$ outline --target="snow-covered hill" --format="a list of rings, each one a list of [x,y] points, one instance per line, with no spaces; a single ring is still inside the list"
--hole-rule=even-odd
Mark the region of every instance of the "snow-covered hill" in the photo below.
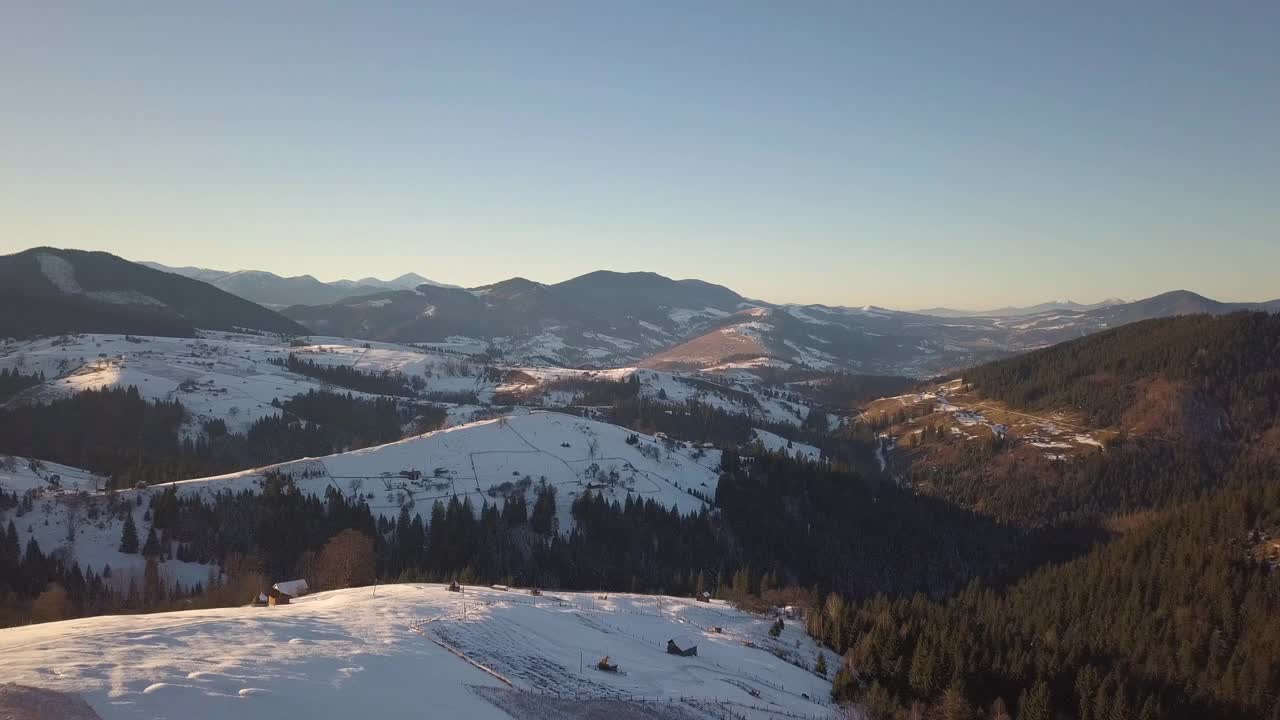
[[[394,520],[403,506],[426,517],[434,501],[468,497],[477,513],[485,501],[502,507],[509,497],[524,496],[532,506],[539,484],[545,480],[557,490],[557,517],[562,533],[572,529],[571,504],[588,489],[623,503],[628,495],[689,513],[707,507],[701,497],[715,497],[720,451],[630,432],[624,428],[560,413],[540,411],[468,424],[380,446],[319,458],[306,458],[247,471],[111,493],[100,490],[106,485],[86,471],[17,457],[0,465],[0,490],[35,499],[30,512],[12,511],[21,548],[33,537],[45,553],[57,551],[100,574],[110,564],[116,582],[126,586],[130,577],[141,574],[145,560],[139,555],[117,552],[127,513],[144,537],[150,524],[145,518],[151,496],[172,487],[182,496],[210,497],[221,492],[258,491],[271,471],[291,476],[302,492],[322,497],[331,486],[351,498],[361,497],[375,513]],[[169,560],[161,566],[167,578],[188,585],[206,580],[212,567]]]
[[[300,598],[285,606],[197,610],[150,615],[99,617],[0,630],[0,647],[5,681],[81,695],[104,720],[157,718],[346,720],[353,717],[570,718],[611,716],[633,718],[816,718],[836,716],[827,702],[831,683],[809,671],[818,651],[799,622],[788,622],[779,639],[767,635],[772,618],[743,613],[723,604],[651,596],[548,593],[544,595],[471,587],[454,594],[439,585],[406,584],[325,592]],[[666,654],[666,641],[684,635],[699,647],[696,658]],[[594,665],[606,654],[619,673],[600,672]]]
[[[781,400],[764,391],[759,378],[743,368],[724,367],[689,373],[621,368],[590,370],[498,363],[483,357],[483,346],[458,342],[415,346],[319,336],[289,342],[276,336],[208,331],[195,338],[88,334],[19,341],[0,341],[0,368],[45,374],[46,383],[23,394],[12,402],[55,399],[93,388],[136,386],[145,399],[180,401],[191,414],[188,433],[198,433],[204,420],[223,419],[231,432],[242,432],[260,418],[280,414],[272,402],[326,387],[319,380],[292,372],[277,363],[291,354],[322,366],[341,366],[372,373],[397,372],[420,382],[423,396],[449,405],[450,424],[464,423],[492,412],[491,405],[557,408],[580,404],[580,393],[554,389],[559,381],[621,381],[637,374],[644,398],[678,404],[692,400],[771,423],[798,425],[810,411],[804,404]]]
[[[321,381],[291,372],[276,363],[291,353],[323,365],[343,365],[367,372],[396,371],[423,378],[424,391],[489,398],[498,382],[483,380],[486,367],[454,352],[338,338],[312,337],[309,344],[298,346],[276,336],[205,331],[195,338],[90,334],[42,338],[26,341],[0,341],[0,368],[44,374],[48,382],[23,394],[16,402],[64,397],[88,389],[136,386],[145,399],[179,401],[191,414],[191,432],[196,432],[204,420],[223,419],[231,432],[244,432],[255,420],[281,412],[271,402],[326,387]],[[477,408],[459,407],[450,413],[451,418],[468,421]],[[356,391],[357,396],[372,397]]]
[[[718,479],[719,451],[639,434],[617,426],[560,413],[539,411],[459,426],[384,445],[321,458],[306,458],[239,473],[172,483],[180,495],[258,488],[267,472],[276,471],[292,476],[301,490],[322,496],[327,487],[335,487],[350,496],[362,493],[373,511],[394,518],[403,504],[428,509],[433,500],[469,495],[477,509],[483,501],[501,505],[515,493],[524,494],[532,505],[535,485],[544,479],[557,488],[561,529],[571,527],[570,505],[575,497],[590,489],[620,502],[629,494],[688,512],[702,508],[706,504],[688,491],[713,496]]]

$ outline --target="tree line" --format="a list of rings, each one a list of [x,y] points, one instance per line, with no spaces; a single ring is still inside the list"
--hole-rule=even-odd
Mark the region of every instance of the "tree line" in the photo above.
[[[273,403],[283,412],[258,419],[243,433],[231,433],[221,418],[203,423],[203,432],[193,436],[183,430],[191,417],[179,400],[147,400],[132,386],[85,391],[67,398],[0,409],[0,453],[47,460],[87,469],[110,478],[116,487],[129,487],[140,482],[150,484],[226,472],[308,456],[325,455],[402,439],[406,432],[423,432],[441,427],[447,418],[443,407],[389,398],[364,399],[348,394],[314,391]]]

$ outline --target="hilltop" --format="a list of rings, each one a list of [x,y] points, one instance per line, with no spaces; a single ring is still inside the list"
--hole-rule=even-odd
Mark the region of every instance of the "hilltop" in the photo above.
[[[830,682],[810,671],[818,650],[799,624],[789,623],[780,638],[769,637],[770,618],[740,612],[725,604],[655,596],[560,593],[531,596],[525,591],[467,587],[453,594],[440,585],[402,584],[322,592],[279,607],[240,607],[68,621],[0,631],[0,651],[5,657],[6,681],[80,694],[104,720],[157,716],[247,720],[297,716],[320,720],[346,718],[368,713],[397,717],[443,714],[469,718],[541,717],[589,718],[606,711],[613,716],[641,718],[835,717],[828,701]],[[667,639],[689,635],[699,648],[696,658],[666,654]],[[606,654],[621,672],[605,673],[593,667]]]

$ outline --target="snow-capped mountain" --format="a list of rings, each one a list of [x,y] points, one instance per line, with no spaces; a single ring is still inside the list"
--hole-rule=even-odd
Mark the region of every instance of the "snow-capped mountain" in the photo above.
[[[70,331],[108,331],[190,336],[194,327],[219,328],[237,326],[397,343],[449,343],[513,363],[592,368],[640,365],[653,368],[697,370],[735,363],[769,363],[870,374],[927,376],[1143,319],[1190,313],[1223,313],[1247,309],[1278,310],[1280,303],[1222,303],[1182,290],[1133,302],[1105,301],[1094,307],[1063,301],[1028,308],[1007,308],[965,317],[890,310],[873,306],[780,305],[747,298],[728,288],[694,279],[676,280],[652,273],[598,271],[550,285],[519,277],[469,289],[438,285],[412,273],[387,282],[371,278],[325,284],[307,275],[289,278],[249,270],[223,274],[197,268],[170,268],[263,304],[288,305],[279,315],[241,303],[236,314],[211,313],[227,301],[160,308],[165,301],[147,289],[172,276],[114,258],[121,267],[99,285],[81,280],[70,294],[47,278],[65,278],[57,251],[31,251],[46,261],[29,260],[14,287],[33,278],[47,290],[59,288],[61,302],[94,303],[93,312],[76,311],[73,321],[43,322],[41,313],[29,318],[8,318],[11,336]],[[108,322],[125,308],[135,322],[126,326]],[[57,312],[58,303],[48,303],[45,312]],[[202,281],[188,286],[208,288]]]

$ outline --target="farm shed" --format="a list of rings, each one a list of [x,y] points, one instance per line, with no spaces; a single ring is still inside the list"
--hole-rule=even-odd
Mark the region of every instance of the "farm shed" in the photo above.
[[[667,644],[667,652],[670,654],[688,657],[697,655],[697,645],[689,636],[681,635],[669,640]]]

